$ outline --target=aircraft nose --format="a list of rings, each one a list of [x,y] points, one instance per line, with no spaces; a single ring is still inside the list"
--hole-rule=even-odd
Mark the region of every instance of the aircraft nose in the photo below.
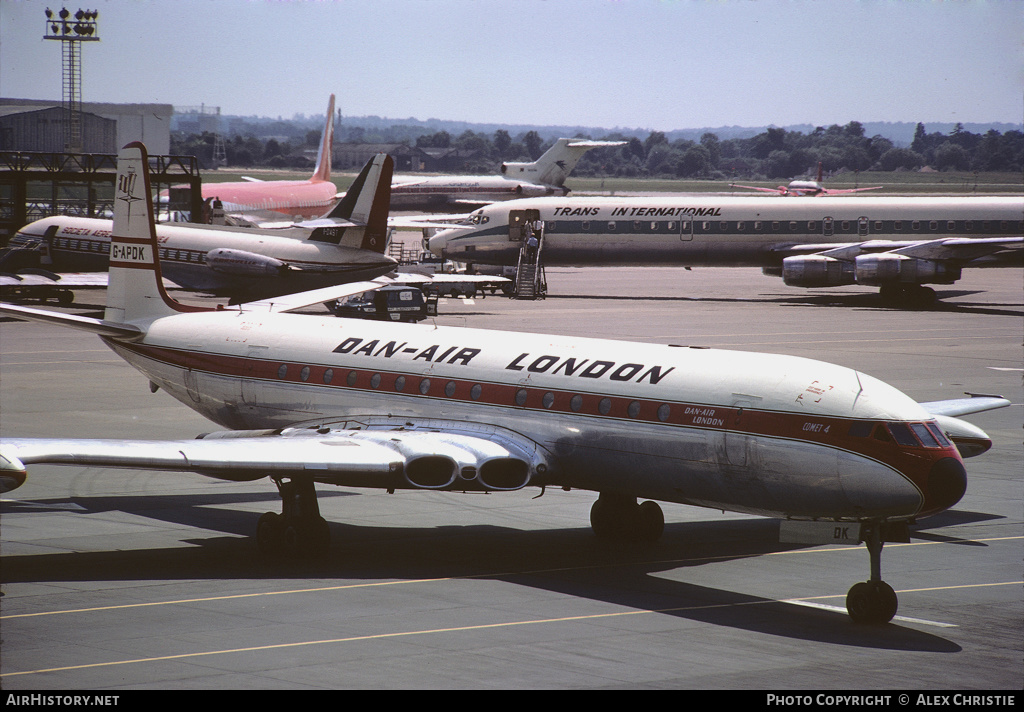
[[[438,257],[445,257],[444,253],[448,243],[450,230],[442,230],[429,238],[428,246],[431,253]]]
[[[959,502],[966,492],[967,482],[966,470],[959,458],[947,457],[941,459],[934,463],[929,472],[926,489],[925,508],[923,515],[944,511]]]

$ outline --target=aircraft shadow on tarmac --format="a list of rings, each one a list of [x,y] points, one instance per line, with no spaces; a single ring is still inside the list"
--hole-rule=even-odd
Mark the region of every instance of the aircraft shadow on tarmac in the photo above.
[[[938,301],[928,306],[898,306],[884,303],[877,292],[835,292],[821,293],[809,292],[763,293],[755,297],[724,297],[693,295],[658,296],[593,294],[548,294],[546,299],[559,300],[573,299],[587,300],[718,303],[757,303],[766,304],[773,303],[793,307],[806,307],[890,311],[928,311],[955,314],[969,314],[1024,317],[1024,304],[1017,302],[998,302],[981,299],[964,302],[956,302],[986,292],[983,290],[938,290]],[[102,319],[105,308],[103,304],[76,303],[72,305],[76,314]],[[459,312],[457,316],[490,316],[491,312]],[[14,320],[5,318],[0,321]]]
[[[600,295],[548,295],[547,299],[570,299],[591,300],[720,303],[758,303],[762,304],[775,303],[786,306],[890,311],[925,311],[970,314],[983,314],[1001,316],[1024,316],[1024,307],[1021,303],[977,302],[957,303],[951,300],[986,293],[981,290],[939,291],[937,303],[925,306],[899,306],[884,303],[878,293],[840,293],[762,294],[757,297],[672,296]]]
[[[878,649],[954,653],[962,648],[948,639],[894,623],[884,626],[858,626],[843,613],[810,608],[747,594],[670,579],[662,575],[671,571],[676,579],[686,577],[685,570],[803,548],[777,542],[777,521],[761,519],[668,523],[661,541],[647,545],[603,542],[594,537],[587,522],[573,528],[527,531],[487,525],[459,525],[428,527],[379,527],[342,524],[327,513],[333,544],[327,558],[318,560],[281,560],[262,557],[251,537],[258,514],[229,507],[234,504],[265,502],[268,509],[277,509],[276,492],[203,495],[103,496],[4,504],[5,514],[44,509],[92,513],[116,511],[232,535],[182,539],[180,547],[4,556],[3,584],[58,581],[294,579],[397,580],[464,578],[496,580],[720,626],[800,640]],[[325,509],[335,509],[334,497],[352,497],[355,493],[322,491],[318,496]],[[849,570],[850,584],[867,576],[867,554]],[[963,512],[959,522],[988,516]],[[808,578],[815,577],[813,564],[802,568]]]

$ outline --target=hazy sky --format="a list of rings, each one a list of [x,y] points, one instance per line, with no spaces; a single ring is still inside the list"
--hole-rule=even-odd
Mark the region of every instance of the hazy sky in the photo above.
[[[86,0],[67,9],[99,9],[100,43],[83,43],[83,101],[219,106],[224,114],[283,116],[322,114],[333,91],[343,114],[446,119],[505,124],[576,125],[664,130],[735,125],[844,124],[850,121],[1021,122],[1024,109],[1024,4],[1019,0],[407,0]],[[61,3],[32,0],[0,0],[0,97],[61,99],[60,42],[43,40],[46,7],[59,10]]]

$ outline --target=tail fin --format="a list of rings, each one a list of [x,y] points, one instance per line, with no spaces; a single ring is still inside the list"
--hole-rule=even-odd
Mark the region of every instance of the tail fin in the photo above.
[[[326,122],[315,168],[310,180],[314,182],[330,181],[331,165],[331,157],[333,142],[334,111],[335,103],[335,95],[331,93],[329,101],[326,118]]]
[[[160,317],[187,311],[207,311],[202,308],[183,305],[170,298],[163,288],[154,221],[153,202],[149,176],[149,161],[145,146],[139,142],[132,142],[123,147],[118,155],[116,186],[105,321],[120,324],[151,321]]]
[[[561,187],[584,153],[597,147],[625,145],[625,141],[600,141],[560,138],[550,149],[533,163],[503,163],[501,169],[503,175],[508,178],[530,181]]]
[[[344,197],[325,218],[334,218],[354,223],[360,227],[317,228],[309,239],[313,241],[326,242],[383,253],[385,248],[388,228],[387,223],[390,205],[393,159],[385,153],[379,153],[366,164],[346,193]]]

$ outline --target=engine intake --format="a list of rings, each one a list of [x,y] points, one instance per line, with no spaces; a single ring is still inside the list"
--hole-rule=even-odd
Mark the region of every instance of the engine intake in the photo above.
[[[217,248],[206,253],[206,263],[212,270],[224,274],[247,276],[278,276],[289,269],[287,264],[274,258],[246,251],[227,248]]]
[[[849,262],[822,255],[792,256],[783,260],[782,273],[783,280],[787,285],[802,287],[825,287],[852,284],[857,281],[854,270],[854,266]]]
[[[855,258],[855,271],[857,283],[878,286],[897,283],[902,284],[924,284],[928,283],[951,284],[961,278],[961,268],[944,262],[916,258],[894,253],[859,255]]]

